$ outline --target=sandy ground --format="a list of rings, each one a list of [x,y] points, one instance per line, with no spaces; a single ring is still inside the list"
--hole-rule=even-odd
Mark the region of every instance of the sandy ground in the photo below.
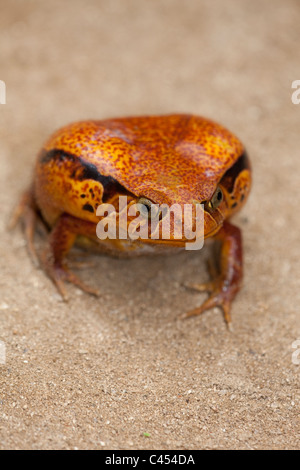
[[[0,447],[4,449],[262,449],[299,449],[299,358],[295,342],[300,339],[299,306],[300,302],[299,137],[300,106],[291,102],[292,81],[300,78],[300,4],[292,0],[168,1],[164,0],[149,2],[137,0],[95,1],[90,0],[41,2],[34,0],[1,1],[0,32],[0,79],[5,81],[7,89],[6,104],[0,105],[1,211],[0,336],[2,353],[6,348],[6,362],[0,365]],[[197,113],[219,121],[237,134],[247,146],[254,170],[254,184],[251,196],[243,212],[234,219],[244,232],[245,268],[244,286],[232,307],[234,333],[228,332],[220,312],[214,309],[199,317],[184,321],[178,319],[180,314],[200,304],[207,295],[185,290],[182,283],[207,280],[206,261],[211,252],[207,245],[201,252],[186,252],[168,257],[121,260],[100,256],[90,258],[96,265],[79,273],[81,277],[104,293],[100,300],[88,296],[69,285],[70,303],[62,303],[48,278],[33,266],[28,256],[20,228],[8,234],[6,225],[14,204],[30,180],[36,154],[46,137],[55,129],[69,122],[81,119],[171,112]]]

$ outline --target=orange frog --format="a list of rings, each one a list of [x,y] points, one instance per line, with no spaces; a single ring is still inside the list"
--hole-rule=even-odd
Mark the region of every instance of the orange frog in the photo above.
[[[127,209],[134,203],[140,202],[150,211],[153,205],[176,204],[182,207],[186,204],[203,204],[204,220],[204,238],[213,237],[221,242],[220,260],[213,279],[206,284],[192,284],[192,288],[209,291],[210,295],[203,305],[185,314],[185,317],[199,314],[217,305],[223,309],[225,319],[229,324],[231,303],[240,288],[243,274],[241,230],[228,221],[245,203],[251,184],[251,170],[246,152],[241,142],[230,132],[223,127],[207,119],[193,115],[173,114],[174,115],[135,117],[77,122],[62,128],[53,134],[44,145],[38,156],[32,185],[24,195],[13,217],[13,224],[22,216],[28,248],[33,258],[37,260],[33,240],[37,218],[41,219],[49,231],[47,248],[39,258],[40,264],[55,284],[63,298],[67,299],[64,281],[68,281],[90,293],[98,296],[98,292],[86,285],[71,272],[66,263],[66,256],[75,243],[114,255],[132,255],[170,252],[168,248],[181,249],[187,241],[183,235],[181,239],[175,239],[173,232],[175,225],[183,222],[173,218],[169,239],[101,240],[95,235],[98,222],[97,209],[102,203],[110,203],[117,209],[118,196],[127,196]]]

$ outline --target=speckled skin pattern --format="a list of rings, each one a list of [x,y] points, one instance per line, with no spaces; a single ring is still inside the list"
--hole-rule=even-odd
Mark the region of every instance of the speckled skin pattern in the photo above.
[[[35,219],[39,214],[47,224],[50,230],[47,250],[41,262],[45,270],[57,286],[62,296],[66,297],[63,281],[67,280],[91,293],[96,293],[79,280],[67,268],[65,258],[76,241],[89,242],[112,254],[128,253],[135,254],[149,254],[156,250],[166,252],[168,247],[183,247],[186,239],[175,240],[173,236],[176,213],[171,223],[171,237],[167,240],[147,240],[131,241],[111,240],[103,241],[96,238],[96,226],[100,219],[96,214],[97,207],[103,202],[114,204],[118,212],[117,203],[119,195],[127,195],[128,206],[143,197],[156,204],[178,204],[183,210],[183,205],[204,203],[204,238],[214,236],[222,242],[218,276],[207,287],[212,293],[208,300],[199,308],[187,314],[194,315],[214,306],[222,306],[226,320],[230,321],[230,304],[240,287],[242,278],[242,242],[240,230],[227,221],[246,201],[251,185],[251,169],[245,149],[237,137],[220,125],[198,116],[176,114],[163,116],[149,116],[78,122],[56,131],[45,144],[38,156],[32,188],[26,193],[22,205],[27,208],[25,220],[27,238],[30,251],[34,256],[33,239]],[[216,195],[221,192],[221,197],[217,204],[214,203]],[[152,244],[150,250],[147,244]]]
[[[52,225],[61,213],[66,212],[81,219],[97,223],[100,219],[94,214],[103,197],[103,182],[92,180],[84,174],[83,163],[94,166],[99,173],[105,177],[113,178],[120,186],[108,182],[110,190],[106,203],[119,194],[125,194],[138,197],[143,196],[158,204],[166,203],[170,205],[208,201],[212,196],[222,177],[243,153],[243,147],[240,141],[230,132],[223,127],[209,120],[194,115],[176,115],[124,118],[74,123],[59,130],[51,136],[44,146],[37,163],[35,181],[35,193],[37,201],[45,219]],[[205,213],[205,235],[214,234],[225,219],[239,208],[233,205],[240,206],[240,193],[247,195],[250,185],[249,170],[243,174],[233,175],[239,178],[229,200],[224,203],[217,214],[218,221],[209,213]],[[56,149],[60,152],[58,158],[54,158]]]

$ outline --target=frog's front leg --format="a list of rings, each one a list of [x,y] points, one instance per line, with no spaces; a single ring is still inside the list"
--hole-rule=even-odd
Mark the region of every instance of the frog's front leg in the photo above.
[[[74,284],[84,291],[96,296],[98,296],[99,292],[83,283],[75,274],[70,271],[66,263],[65,259],[68,253],[74,244],[78,235],[91,236],[95,235],[96,230],[94,224],[90,222],[82,220],[65,213],[60,216],[50,233],[48,240],[48,245],[41,257],[41,263],[43,268],[54,283],[64,300],[67,300],[67,294],[64,284],[64,280]]]
[[[242,241],[242,237],[240,229],[228,222],[224,222],[223,226],[215,238],[221,241],[221,249],[217,276],[209,282],[205,284],[193,284],[188,286],[192,288],[201,291],[208,291],[212,293],[207,300],[199,307],[192,310],[183,315],[183,318],[199,315],[205,311],[214,307],[221,307],[224,313],[225,320],[229,326],[231,321],[230,310],[232,302],[240,288],[243,276]]]
[[[19,202],[15,208],[11,217],[8,224],[8,229],[11,230],[16,226],[19,220],[21,220],[24,226],[25,240],[26,240],[27,248],[32,260],[36,266],[39,266],[39,262],[34,243],[34,237],[36,226],[36,222],[39,221],[41,226],[46,230],[43,222],[41,218],[37,207],[35,201],[33,189],[31,186],[28,190],[23,193],[21,198]]]

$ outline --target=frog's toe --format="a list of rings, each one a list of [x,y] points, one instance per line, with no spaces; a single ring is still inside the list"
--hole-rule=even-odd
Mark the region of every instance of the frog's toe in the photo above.
[[[222,302],[219,300],[217,296],[213,295],[207,299],[201,306],[191,310],[182,315],[180,318],[183,319],[189,318],[193,316],[197,316],[212,308],[216,307],[220,307],[223,311],[225,320],[228,325],[231,323],[230,307],[230,303],[228,302]]]
[[[13,230],[20,220],[24,226],[25,238],[29,254],[35,266],[39,268],[39,261],[37,253],[35,248],[34,241],[34,237],[36,225],[40,220],[31,189],[24,192],[18,204],[15,208],[13,213],[8,223],[8,229]]]
[[[74,269],[79,269],[94,268],[96,265],[96,263],[92,261],[82,261],[74,259],[75,260],[71,259],[73,260],[69,260],[69,265]]]
[[[72,272],[68,268],[65,264],[56,263],[52,263],[48,256],[45,253],[42,257],[41,262],[44,269],[57,288],[59,293],[64,301],[68,301],[69,297],[66,290],[65,286],[65,282],[69,282],[76,286],[83,291],[97,297],[101,294],[99,291],[87,285]]]
[[[100,297],[100,292],[96,289],[93,288],[86,284],[80,279],[72,272],[65,268],[65,280],[68,282],[73,284],[79,288],[83,291],[96,297]]]
[[[52,267],[48,266],[45,270],[48,275],[52,281],[55,285],[63,301],[67,302],[69,299],[65,285],[66,272],[62,269],[59,267]]]
[[[182,319],[191,318],[189,317],[200,315],[204,312],[212,308],[217,307],[221,308],[224,314],[224,318],[228,326],[231,324],[231,314],[230,316],[231,303],[235,294],[235,289],[226,288],[222,283],[217,283],[212,281],[212,282],[205,284],[207,285],[199,284],[201,285],[195,284],[193,288],[195,288],[198,290],[208,290],[213,292],[209,297],[201,306],[189,311],[181,316]],[[206,289],[202,289],[205,285]]]

